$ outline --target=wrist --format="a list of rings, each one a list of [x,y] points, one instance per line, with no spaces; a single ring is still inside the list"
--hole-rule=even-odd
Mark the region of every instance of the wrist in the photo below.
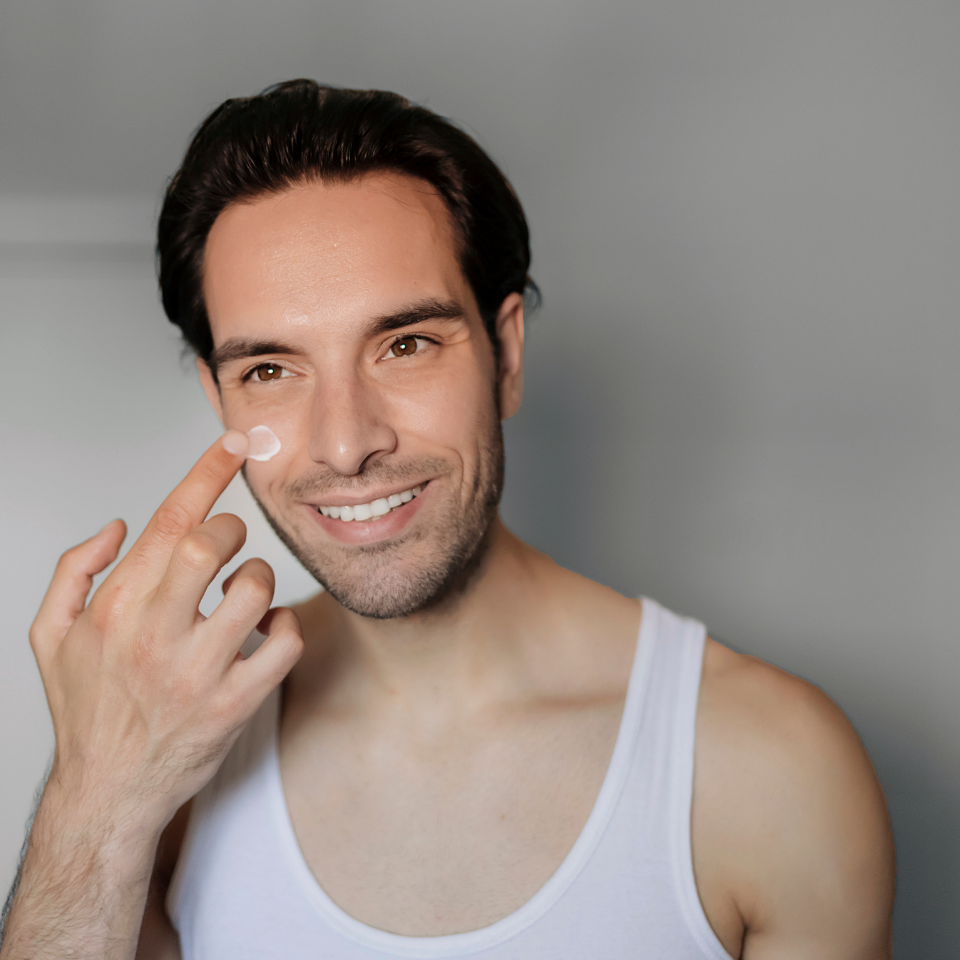
[[[100,867],[132,878],[145,872],[149,874],[163,825],[156,815],[143,810],[129,809],[115,798],[98,798],[79,788],[66,783],[51,774],[36,812],[31,832],[30,845],[55,849],[64,860],[82,859],[92,868]]]
[[[51,777],[35,815],[19,880],[4,929],[4,958],[54,958],[67,957],[125,960],[133,956],[147,898],[159,833],[144,823],[113,815],[106,806],[96,811]]]

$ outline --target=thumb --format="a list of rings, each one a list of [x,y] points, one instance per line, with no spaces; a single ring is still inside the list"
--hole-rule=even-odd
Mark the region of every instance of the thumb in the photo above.
[[[67,551],[60,559],[39,611],[30,631],[30,643],[38,660],[58,644],[84,608],[95,575],[107,567],[117,556],[126,534],[126,524],[121,520],[113,520],[91,538]]]

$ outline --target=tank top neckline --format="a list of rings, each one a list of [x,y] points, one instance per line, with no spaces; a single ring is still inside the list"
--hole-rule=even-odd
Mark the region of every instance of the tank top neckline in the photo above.
[[[641,620],[619,728],[609,764],[593,807],[577,839],[558,868],[533,896],[513,912],[490,925],[467,932],[434,936],[408,936],[384,931],[357,920],[337,905],[322,888],[305,860],[293,827],[283,790],[279,766],[278,745],[280,700],[276,697],[265,772],[274,825],[279,836],[281,854],[304,897],[330,926],[347,938],[369,948],[396,956],[432,960],[474,953],[497,946],[531,926],[551,909],[574,882],[596,849],[612,817],[627,778],[633,755],[658,627],[659,604],[641,596]]]

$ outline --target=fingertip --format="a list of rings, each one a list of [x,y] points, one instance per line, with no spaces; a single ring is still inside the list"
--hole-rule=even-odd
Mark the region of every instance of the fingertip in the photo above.
[[[222,435],[221,440],[224,449],[229,453],[236,456],[246,456],[249,450],[249,439],[242,431],[232,429],[227,431]]]
[[[275,573],[270,565],[260,558],[254,557],[246,560],[223,580],[221,587],[225,596],[232,585],[240,573],[244,571],[248,572],[260,565],[266,568],[269,576],[272,589],[275,589],[276,583]]]
[[[127,532],[127,527],[125,522],[121,518],[116,518],[110,521],[87,541],[92,544],[113,544],[113,548],[118,550],[126,536]]]
[[[269,609],[258,624],[257,629],[261,634],[266,635],[270,634],[271,630],[282,624],[294,628],[298,633],[302,633],[302,629],[298,615],[292,608],[284,606],[277,606]]]
[[[112,520],[97,534],[95,539],[101,540],[104,544],[103,548],[111,558],[115,558],[118,554],[121,546],[127,535],[127,525],[122,519],[117,518]]]

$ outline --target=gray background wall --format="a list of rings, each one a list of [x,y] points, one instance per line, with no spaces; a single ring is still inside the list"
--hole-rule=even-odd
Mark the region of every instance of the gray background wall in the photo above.
[[[955,614],[960,574],[960,187],[960,6],[949,0],[775,0],[628,2],[337,0],[333,2],[221,0],[96,0],[80,3],[18,0],[0,10],[0,321],[2,325],[0,555],[4,631],[0,637],[0,875],[11,875],[30,798],[51,749],[49,721],[25,636],[58,553],[119,514],[136,530],[218,429],[155,296],[149,243],[158,193],[203,114],[221,100],[300,74],[343,85],[390,87],[464,123],[503,165],[527,207],[545,307],[533,324],[525,409],[508,426],[506,517],[518,532],[565,564],[629,593],[644,592],[706,621],[714,635],[815,681],[846,709],[866,743],[888,794],[899,852],[898,957],[955,957],[960,943],[960,633]],[[311,582],[272,540],[240,488],[224,500],[252,523],[251,546],[278,567],[281,600],[307,593]]]

